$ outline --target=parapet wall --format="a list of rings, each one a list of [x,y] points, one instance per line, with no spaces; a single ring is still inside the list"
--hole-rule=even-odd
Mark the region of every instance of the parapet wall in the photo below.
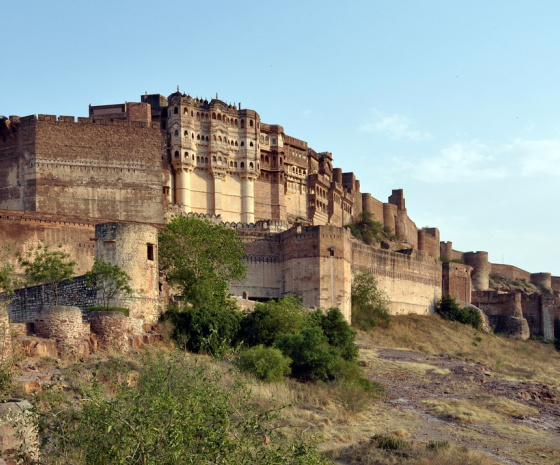
[[[8,307],[8,311],[11,321],[16,323],[35,322],[36,313],[40,311],[45,304],[55,302],[53,290],[47,285],[39,285],[15,290],[15,297],[10,303]],[[79,276],[70,281],[63,282],[58,285],[59,305],[79,307],[82,310],[90,306],[98,305],[98,301],[94,290],[86,286],[84,276]]]
[[[504,277],[510,279],[523,280],[529,282],[531,277],[531,273],[514,266],[509,265],[497,264],[491,263],[490,274],[492,275],[496,275]]]
[[[441,298],[441,289],[442,275],[440,262],[424,253],[413,253],[409,255],[401,253],[376,249],[352,238],[351,243],[352,252],[351,257],[352,268],[366,268],[377,278],[379,287],[387,293],[391,303],[391,313],[396,314],[405,314],[409,313],[426,314],[432,311],[436,302]]]

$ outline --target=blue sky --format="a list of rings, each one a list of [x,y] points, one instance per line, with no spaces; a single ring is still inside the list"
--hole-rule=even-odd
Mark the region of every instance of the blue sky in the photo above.
[[[48,114],[86,116],[89,106],[138,100],[144,92],[168,95],[176,90],[207,98],[215,97],[256,110],[264,122],[282,124],[288,134],[308,141],[316,151],[332,151],[336,165],[359,176],[363,190],[386,202],[393,189],[404,188],[408,211],[417,226],[437,226],[443,240],[452,241],[456,250],[488,250],[491,262],[511,264],[532,272],[548,271],[560,276],[560,248],[558,244],[560,189],[560,30],[557,24],[560,2],[508,0],[441,0],[297,1],[269,2],[245,1],[143,1],[99,0],[95,2],[27,0],[3,3],[0,16],[4,58],[0,76],[0,115]]]

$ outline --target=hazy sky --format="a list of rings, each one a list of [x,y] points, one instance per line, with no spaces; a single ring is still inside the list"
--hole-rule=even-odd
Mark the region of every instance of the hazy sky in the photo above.
[[[24,0],[1,3],[0,18],[3,48],[0,78],[0,115],[49,114],[87,116],[88,106],[138,100],[144,92],[168,95],[177,90],[209,99],[219,93],[219,99],[258,111],[263,122],[282,125],[288,134],[307,141],[317,151],[332,151],[336,165],[346,171],[354,171],[361,180],[362,190],[385,202],[393,189],[404,188],[408,213],[418,226],[438,226],[442,240],[451,241],[457,251],[487,250],[492,262],[511,264],[532,272],[548,271],[560,276],[559,216],[560,190],[560,2],[553,0],[457,0],[279,1],[143,1],[64,1]]]

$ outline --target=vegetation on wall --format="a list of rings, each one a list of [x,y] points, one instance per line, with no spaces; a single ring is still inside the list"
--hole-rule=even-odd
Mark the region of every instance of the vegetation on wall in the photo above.
[[[101,300],[104,309],[109,311],[109,304],[118,296],[130,296],[134,293],[130,285],[131,279],[129,275],[117,265],[114,265],[96,257],[92,268],[85,276],[85,282],[87,286],[94,289]]]
[[[379,289],[377,284],[377,280],[369,270],[363,269],[354,272],[352,281],[351,296],[352,324],[363,330],[369,330],[377,326],[389,327],[391,323],[391,319],[388,298],[385,292]]]
[[[434,312],[443,318],[443,319],[451,321],[457,321],[463,324],[471,325],[476,329],[481,329],[482,325],[482,318],[479,312],[473,308],[465,307],[460,307],[457,301],[453,298],[445,294],[437,304]]]
[[[27,253],[18,255],[19,264],[23,267],[26,280],[29,285],[45,284],[52,290],[54,298],[54,305],[59,305],[59,300],[58,287],[61,282],[71,280],[74,274],[76,262],[70,259],[70,255],[62,250],[61,244],[54,250],[47,244],[41,241],[38,245],[29,249]]]
[[[353,236],[363,241],[368,245],[388,239],[389,240],[396,240],[397,238],[393,231],[388,227],[384,227],[382,223],[376,220],[374,214],[368,211],[362,211],[355,222],[346,225],[350,230]]]

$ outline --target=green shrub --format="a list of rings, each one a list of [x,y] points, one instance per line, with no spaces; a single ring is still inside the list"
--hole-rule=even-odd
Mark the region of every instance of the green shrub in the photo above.
[[[297,334],[281,334],[276,338],[275,346],[281,350],[284,355],[292,359],[292,376],[301,381],[323,381],[332,380],[335,375],[336,364],[340,356],[338,350],[329,344],[328,339],[320,327],[312,327],[305,329]]]
[[[265,303],[260,303],[256,305],[254,311],[245,315],[240,322],[240,330],[238,336],[238,341],[248,346],[255,346],[261,344],[267,346],[271,346],[279,334],[294,334],[300,332],[304,327],[309,325],[309,313],[305,306],[301,303],[296,296],[288,295],[277,301],[272,300]]]
[[[279,349],[259,345],[242,351],[240,355],[235,362],[236,366],[243,371],[250,373],[259,379],[265,382],[273,382],[282,380],[284,376],[288,375],[291,371],[290,367],[291,361],[288,357],[285,357]]]
[[[224,300],[222,305],[203,305],[191,306],[187,305],[172,307],[163,316],[172,322],[175,327],[173,331],[173,337],[182,348],[195,353],[203,353],[218,357],[223,356],[230,348],[239,330],[240,315],[233,302]]]
[[[406,449],[410,447],[408,443],[401,439],[386,435],[374,435],[371,440],[375,447],[379,449],[392,451],[402,449]]]
[[[358,348],[355,342],[356,333],[351,327],[345,319],[341,311],[337,308],[331,308],[325,313],[320,308],[311,315],[311,319],[316,325],[322,329],[327,338],[329,344],[338,349],[342,358],[346,360],[353,361],[357,359],[358,353]]]
[[[482,326],[482,318],[479,312],[474,309],[466,307],[461,308],[458,304],[456,300],[447,295],[439,301],[434,312],[444,319],[450,321],[456,321],[463,324],[467,324],[472,326],[476,329],[480,329]]]
[[[47,465],[64,464],[83,465],[147,465],[218,464],[239,465],[252,463],[262,465],[319,465],[327,463],[310,443],[286,440],[276,422],[278,412],[263,412],[251,402],[249,390],[235,380],[225,379],[202,363],[194,365],[178,354],[166,355],[159,353],[148,360],[146,365],[140,372],[134,385],[124,384],[110,397],[104,396],[99,387],[78,385],[71,387],[82,392],[79,405],[65,404],[64,408],[46,399],[36,405],[41,441],[41,463]],[[270,441],[262,441],[265,435]]]
[[[129,315],[129,309],[127,308],[112,306],[114,307],[96,306],[89,306],[84,309],[84,313],[88,314],[92,312],[96,312],[111,311],[123,313],[124,315],[128,317]]]
[[[351,295],[352,324],[363,330],[369,330],[377,326],[388,327],[391,325],[391,320],[389,306],[389,301],[385,293],[378,288],[376,279],[370,271],[366,270],[359,270],[354,273],[352,282]]]
[[[429,450],[442,450],[449,449],[450,445],[448,441],[429,441],[425,447]]]

